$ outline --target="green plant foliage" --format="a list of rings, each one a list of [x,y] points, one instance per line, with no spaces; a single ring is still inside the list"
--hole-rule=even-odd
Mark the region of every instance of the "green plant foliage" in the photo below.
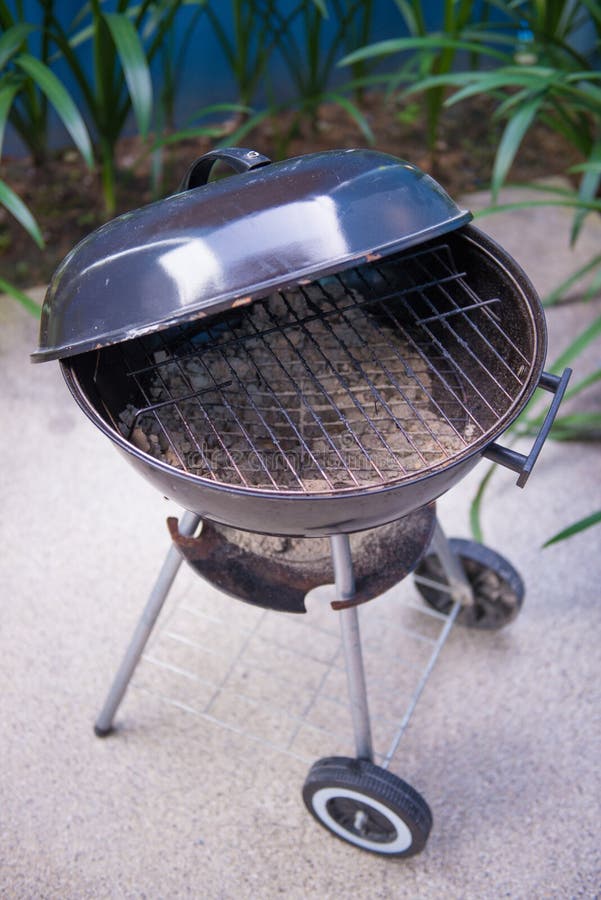
[[[40,308],[34,300],[25,293],[4,279],[0,278],[0,292],[12,297],[15,300],[22,305],[25,310],[36,318],[40,315]]]
[[[170,27],[163,31],[161,40],[157,50],[158,65],[157,70],[158,89],[155,88],[156,101],[155,106],[156,117],[155,122],[155,132],[161,135],[165,129],[175,131],[175,105],[178,92],[182,85],[181,73],[186,55],[192,43],[198,37],[197,28],[200,21],[205,15],[207,0],[185,0],[180,6],[187,16],[186,26],[183,36],[175,27]],[[173,0],[156,0],[150,19],[148,28],[154,32],[155,23],[159,24],[163,7],[170,5]],[[173,21],[174,26],[177,21],[176,16]]]
[[[50,101],[62,120],[73,141],[88,165],[93,167],[93,152],[88,132],[82,117],[71,97],[58,79],[50,69],[30,54],[24,53],[16,57],[15,64],[24,71],[46,96]]]
[[[551,545],[567,539],[597,524],[601,523],[601,510],[596,512],[579,520],[568,527],[562,530],[546,541],[542,547],[547,547]]]
[[[38,26],[25,21],[22,4],[16,2],[14,15],[5,2],[0,2],[0,69],[3,79],[9,79],[18,89],[10,104],[9,115],[10,121],[38,164],[46,158],[49,104],[55,109],[88,165],[92,166],[92,149],[88,133],[82,117],[68,92],[50,68],[51,39],[48,28],[52,13],[53,4],[48,0],[41,6],[41,20]],[[29,39],[37,36],[40,31],[41,52],[39,56],[29,51]]]
[[[490,4],[484,4],[479,18],[476,22],[474,0],[446,0],[442,5],[442,28],[434,33],[428,31],[421,0],[395,0],[409,33],[407,37],[389,39],[359,48],[341,60],[340,65],[356,65],[367,60],[381,59],[393,56],[399,58],[398,67],[389,78],[389,90],[396,91],[401,85],[412,84],[412,90],[423,94],[427,120],[427,139],[431,157],[435,158],[441,117],[445,98],[446,77],[455,67],[458,54],[467,52],[474,68],[483,57],[505,63],[509,57],[500,47],[504,39],[487,31]],[[491,44],[493,39],[497,46]]]
[[[23,227],[33,239],[40,248],[44,246],[43,238],[38,225],[29,209],[12,189],[4,181],[0,180],[0,204],[6,208]]]
[[[155,103],[150,64],[163,46],[178,12],[185,4],[184,0],[147,0],[137,3],[118,0],[113,11],[108,11],[99,0],[92,0],[82,6],[70,26],[63,26],[51,3],[46,5],[46,27],[49,39],[56,50],[56,55],[64,60],[81,93],[83,107],[97,137],[96,155],[100,166],[106,213],[109,217],[115,210],[116,174],[115,153],[117,141],[122,133],[129,115],[133,113],[139,133],[144,138],[149,135]],[[91,55],[93,59],[93,78],[89,79],[85,62]]]
[[[11,120],[24,140],[31,138],[30,146],[35,156],[42,157],[45,147],[45,121],[48,102],[55,109],[87,163],[92,165],[92,149],[86,126],[70,95],[45,63],[27,52],[27,41],[35,30],[34,25],[14,20],[5,3],[0,3],[0,134],[0,156],[7,123]],[[44,246],[44,240],[38,224],[28,207],[5,181],[0,180],[0,203],[20,224],[40,248]],[[0,289],[14,298],[31,314],[39,315],[39,308],[27,295],[5,280],[0,279]]]
[[[574,46],[574,36],[585,21],[596,28],[596,59],[601,51],[601,10],[595,0],[557,0],[550,2],[496,0],[487,5],[502,13],[504,34],[489,27],[479,35],[491,44],[480,57],[487,62],[481,68],[471,56],[470,64],[464,72],[448,64],[452,54],[471,49],[466,42],[471,32],[468,23],[460,33],[423,34],[424,24],[414,3],[397,0],[412,37],[366,48],[358,54],[386,54],[413,49],[421,59],[411,60],[397,72],[397,84],[406,84],[404,96],[419,94],[428,98],[430,121],[435,125],[442,108],[437,105],[443,91],[455,90],[443,104],[457,104],[479,94],[491,97],[496,103],[496,120],[505,123],[491,174],[493,205],[478,215],[485,216],[504,210],[544,206],[561,206],[574,210],[571,239],[574,244],[588,215],[601,213],[601,75],[594,60],[583,56]],[[581,176],[577,190],[529,186],[546,193],[541,199],[523,203],[497,204],[497,198],[528,131],[536,122],[546,124],[580,153],[584,161],[567,172]],[[598,440],[601,436],[601,413],[593,410],[557,416],[550,436],[560,440]],[[546,299],[547,306],[560,302],[585,276],[590,279],[582,298],[586,300],[598,295],[601,288],[601,254],[596,254],[555,288]],[[589,345],[601,336],[601,319],[597,319],[579,333],[551,367],[556,372],[577,359]],[[481,541],[483,501],[495,468],[491,466],[481,480],[470,508],[470,523],[475,537]],[[511,428],[511,440],[537,433],[544,416],[525,412]],[[599,370],[578,381],[566,394],[567,399],[585,391],[601,378]],[[566,528],[557,541],[595,523],[596,519]]]
[[[285,108],[296,110],[292,123],[279,139],[279,155],[285,155],[288,143],[304,120],[314,129],[317,122],[317,111],[320,105],[328,102],[341,106],[356,123],[368,141],[373,142],[373,134],[359,104],[362,88],[367,79],[367,71],[363,60],[356,60],[353,73],[355,77],[346,84],[334,89],[329,86],[342,54],[347,53],[357,40],[366,39],[370,32],[373,13],[373,3],[363,0],[331,0],[328,4],[305,0],[296,7],[294,21],[297,27],[291,28],[292,19],[286,22],[278,12],[276,16],[279,37],[276,51],[284,62],[294,96],[285,104]],[[277,124],[277,107],[274,107],[275,119]]]
[[[595,62],[595,55],[601,51],[601,21],[598,5],[588,0],[574,0],[549,3],[525,2],[517,3],[498,0],[494,5],[502,11],[514,43],[505,54],[509,61],[495,67],[437,74],[410,85],[408,92],[456,86],[456,92],[446,101],[450,106],[477,94],[485,94],[498,100],[496,118],[507,123],[498,149],[492,180],[493,194],[498,192],[529,128],[536,121],[544,122],[575,147],[588,162],[582,173],[579,192],[581,201],[590,201],[596,196],[601,178],[601,171],[597,164],[601,161],[601,75]],[[574,47],[574,35],[586,20],[596,28],[596,45],[590,58],[582,56]],[[529,54],[534,63],[526,65],[519,64],[520,36],[526,27],[529,37]],[[582,208],[575,214],[572,240],[576,239],[587,211]]]
[[[369,0],[331,0],[327,3],[322,0],[304,0],[286,5],[276,0],[230,1],[234,26],[231,33],[223,26],[221,0],[206,0],[206,12],[235,82],[240,106],[245,109],[238,128],[227,138],[230,143],[238,142],[261,120],[269,116],[277,129],[277,155],[286,155],[288,143],[304,120],[315,126],[317,109],[322,103],[329,102],[341,106],[357,124],[368,141],[373,141],[373,134],[358,102],[367,72],[366,64],[359,62],[354,68],[352,81],[334,90],[329,86],[338,60],[342,53],[368,39],[371,27],[374,4]],[[260,85],[272,96],[276,93],[271,82],[271,65],[277,59],[283,61],[292,95],[283,103],[273,99],[268,108],[251,112]],[[292,124],[278,131],[279,115],[284,110],[295,110]]]
[[[535,121],[542,121],[575,147],[589,162],[583,173],[580,186],[580,199],[587,202],[595,196],[601,177],[601,171],[594,165],[601,160],[601,148],[598,135],[601,122],[601,73],[582,70],[565,72],[552,67],[536,66],[506,66],[490,72],[464,72],[428,78],[410,87],[405,93],[445,86],[459,87],[457,91],[446,101],[446,105],[452,105],[479,94],[502,98],[495,117],[507,119],[494,164],[492,184],[495,197],[506,177],[527,131]],[[573,231],[573,241],[577,236],[583,217],[580,213],[576,219],[580,226]]]
[[[224,27],[222,13],[225,0],[207,0],[204,7],[217,41],[223,53],[235,82],[238,96],[238,101],[242,106],[250,107],[255,97],[258,87],[265,78],[275,50],[283,36],[299,14],[302,4],[295,5],[286,13],[281,13],[281,5],[275,0],[254,0],[250,3],[243,0],[230,0],[233,25],[231,33]]]
[[[550,433],[551,438],[563,441],[599,441],[601,437],[601,413],[596,411],[568,414],[556,417]],[[597,318],[571,341],[567,348],[554,360],[549,370],[556,374],[562,372],[565,367],[574,363],[587,347],[601,337],[601,315]],[[485,495],[497,466],[490,466],[480,481],[470,507],[470,526],[475,539],[481,541],[483,537],[482,515]],[[535,414],[526,409],[506,433],[509,437],[509,446],[513,445],[519,438],[537,436],[546,414],[542,412]],[[564,402],[582,393],[601,379],[601,368],[574,383],[565,393]]]
[[[125,15],[105,13],[104,19],[109,30],[120,60],[129,95],[140,133],[143,137],[147,136],[151,122],[153,99],[152,83],[148,64],[140,38],[131,21]]]

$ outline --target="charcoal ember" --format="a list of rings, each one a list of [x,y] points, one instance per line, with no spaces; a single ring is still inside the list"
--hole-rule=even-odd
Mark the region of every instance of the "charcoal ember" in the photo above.
[[[131,404],[127,404],[127,406],[123,409],[119,415],[119,427],[122,433],[127,437],[130,435],[133,426],[136,420],[138,413],[137,409]]]
[[[177,468],[182,468],[181,458],[175,451],[172,447],[168,447],[162,455],[164,461],[168,463],[168,464]]]
[[[149,452],[151,446],[148,435],[138,426],[136,426],[131,433],[131,441],[140,449],[145,452]]]

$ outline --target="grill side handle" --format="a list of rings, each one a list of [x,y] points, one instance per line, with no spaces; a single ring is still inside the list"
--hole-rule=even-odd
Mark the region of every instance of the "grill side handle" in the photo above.
[[[271,159],[254,150],[246,148],[228,147],[210,151],[195,160],[188,169],[178,188],[178,193],[207,184],[212,166],[218,161],[226,162],[235,172],[239,174],[270,164]]]
[[[502,446],[495,442],[491,443],[483,452],[483,456],[493,462],[504,466],[519,473],[517,483],[518,487],[524,487],[530,475],[541,450],[549,434],[569,381],[572,372],[571,368],[566,368],[560,376],[545,372],[540,376],[538,387],[555,394],[531,450],[527,455],[518,452],[510,448]]]

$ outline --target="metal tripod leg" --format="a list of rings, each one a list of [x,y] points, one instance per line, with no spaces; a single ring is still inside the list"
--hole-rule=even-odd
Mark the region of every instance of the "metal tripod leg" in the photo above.
[[[169,550],[154,586],[108,694],[103,707],[96,721],[94,729],[97,736],[104,737],[111,733],[113,726],[113,719],[121,702],[176,575],[182,562],[182,557],[178,549],[173,544]],[[183,515],[179,524],[180,534],[193,535],[201,519],[197,514],[186,511]]]
[[[459,559],[453,552],[440,523],[436,520],[429,550],[439,558],[448,583],[443,583],[417,575],[413,576],[415,581],[432,586],[438,590],[447,591],[454,602],[431,653],[430,657],[409,703],[388,751],[381,764],[384,769],[388,768],[397,750],[402,737],[409,724],[414,711],[459,613],[462,607],[472,605],[474,601],[472,588]]]
[[[453,601],[463,607],[473,606],[473,591],[459,558],[452,551],[449,542],[437,519],[430,546],[430,549],[439,559],[448,582],[448,589]],[[445,586],[439,586],[442,590]]]
[[[346,665],[349,700],[351,708],[357,758],[373,761],[373,749],[365,679],[361,648],[361,644],[357,608],[353,606],[340,611],[341,633]],[[346,534],[330,536],[330,541],[338,600],[351,600],[355,593],[355,584],[349,538]]]

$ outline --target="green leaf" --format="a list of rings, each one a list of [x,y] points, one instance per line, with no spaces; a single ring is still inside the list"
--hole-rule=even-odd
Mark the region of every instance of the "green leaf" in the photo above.
[[[595,274],[583,295],[583,300],[588,301],[597,296],[598,296],[601,291],[601,268],[599,268]]]
[[[247,113],[252,112],[250,108],[241,104],[227,103],[218,103],[202,108],[189,118],[189,124],[176,131],[156,138],[152,145],[152,149],[157,149],[190,138],[205,136],[221,138],[223,134],[223,121],[218,121],[197,125],[191,124],[197,119],[208,116],[213,116],[217,113]],[[261,116],[266,115],[262,112]]]
[[[356,104],[351,101],[348,97],[338,93],[329,93],[324,96],[324,100],[330,100],[337,104],[345,110],[352,119],[356,122],[367,141],[371,144],[375,144],[375,136],[366,118]]]
[[[496,465],[491,465],[481,480],[475,495],[470,505],[469,517],[472,534],[475,540],[482,542],[483,538],[483,531],[481,521],[481,511],[484,494],[493,475],[496,470]]]
[[[252,108],[243,104],[237,103],[215,103],[201,108],[189,115],[183,127],[192,126],[197,119],[213,116],[218,113],[235,113],[244,114],[253,112]]]
[[[109,29],[122,65],[139,131],[142,136],[146,137],[150,127],[152,112],[153,97],[151,77],[149,68],[139,36],[130,20],[124,15],[116,13],[104,13],[103,17]]]
[[[512,93],[503,100],[497,107],[494,112],[493,116],[495,120],[500,120],[510,116],[514,108],[518,107],[532,96],[532,91],[531,87],[527,87]]]
[[[568,365],[594,340],[601,334],[601,315],[596,319],[574,339],[558,358],[553,363],[551,370],[556,373],[561,371]]]
[[[13,81],[0,86],[0,155],[1,157],[5,129],[12,104],[14,98],[20,88],[20,84]]]
[[[422,8],[420,3],[415,4],[404,0],[395,0],[396,5],[404,19],[410,34],[415,36],[426,32],[426,26],[424,21]]]
[[[323,18],[328,19],[329,15],[326,3],[326,0],[313,0],[314,6],[318,9],[321,14]]]
[[[504,63],[507,59],[507,55],[479,43],[463,40],[459,40],[441,35],[431,35],[426,37],[412,37],[384,40],[356,50],[349,54],[339,61],[338,65],[345,66],[369,59],[382,57],[411,50],[423,52],[428,50],[436,52],[444,50],[465,50],[498,59]]]
[[[28,312],[36,317],[40,316],[41,308],[33,299],[6,280],[0,278],[0,291],[12,297],[20,303]]]
[[[0,180],[0,202],[19,222],[38,245],[42,249],[44,246],[44,241],[39,226],[28,208],[18,196],[4,181]]]
[[[94,25],[92,24],[86,26],[76,33],[71,35],[69,38],[69,43],[72,48],[75,48],[91,39],[94,34]]]
[[[159,138],[152,142],[151,150],[157,150],[160,148],[180,143],[182,141],[200,137],[219,138],[223,137],[223,127],[217,124],[209,124],[205,125],[200,125],[182,129]]]
[[[405,89],[405,94],[410,94],[424,91],[434,87],[471,84],[474,78],[474,73],[470,72],[461,72],[457,73],[450,73],[437,75],[433,75],[421,78],[418,75],[416,83]]]
[[[600,368],[579,381],[570,388],[564,395],[564,401],[580,393],[591,385],[601,380],[601,368]]]
[[[539,95],[523,105],[520,109],[513,113],[503,133],[495,158],[492,177],[492,193],[496,202],[499,190],[512,164],[524,136],[533,121],[544,98]]]
[[[547,90],[553,79],[552,75],[544,78],[523,73],[522,74],[497,76],[493,75],[474,76],[470,84],[460,90],[447,99],[446,105],[451,106],[472,96],[483,93],[492,93],[501,88],[512,87],[525,88],[536,91],[543,92]]]
[[[543,299],[543,306],[551,306],[558,302],[574,284],[578,282],[586,275],[600,267],[601,272],[601,254],[597,254],[585,264],[579,268],[563,281],[549,294]],[[586,295],[590,294],[588,289]]]
[[[15,61],[49,99],[60,117],[90,169],[94,165],[92,148],[88,132],[82,117],[70,96],[59,80],[47,66],[29,54],[22,54]]]
[[[510,50],[512,55],[515,48],[515,39],[513,35],[493,30],[493,28],[487,29],[477,26],[473,28],[467,27],[462,30],[462,38],[481,43],[489,43],[503,45],[507,46]],[[508,53],[506,56],[507,63],[510,64],[512,60],[512,56]]]
[[[251,131],[266,118],[270,117],[273,111],[268,109],[257,112],[232,133],[222,140],[218,142],[217,146],[226,146],[230,145],[235,146]]]
[[[568,173],[593,172],[601,173],[601,160],[595,162],[590,162],[578,164],[572,166],[568,169]]]
[[[474,219],[483,218],[496,213],[517,210],[528,209],[532,207],[564,207],[572,209],[583,208],[598,211],[601,209],[601,201],[585,202],[574,199],[558,200],[527,201],[523,201],[508,203],[503,203],[493,206],[486,207],[474,213]]]
[[[599,168],[588,168],[584,173],[581,180],[579,188],[579,199],[582,201],[591,201],[596,197],[599,185],[601,181],[601,141],[597,141],[591,151],[588,162],[594,166],[596,164]],[[588,211],[580,208],[575,214],[570,237],[570,245],[574,245],[580,233]]]
[[[5,31],[0,38],[0,70],[4,68],[7,63],[22,46],[31,32],[35,30],[35,26],[24,23],[19,23]]]
[[[576,193],[573,188],[554,184],[534,182],[528,182],[524,183],[520,182],[517,186],[521,188],[526,188],[531,191],[549,195],[553,197],[557,196],[561,198],[567,198],[577,205],[579,201]]]
[[[555,543],[562,541],[595,525],[601,523],[601,510],[598,511],[575,522],[573,524],[559,532],[549,539],[543,544],[543,548],[547,547]]]
[[[586,430],[590,433],[591,429],[597,429],[601,423],[598,413],[575,413],[555,420],[551,434],[554,439],[575,439]],[[537,435],[547,413],[543,411],[538,414],[519,421],[519,436],[531,435]],[[564,402],[581,393],[587,388],[601,379],[601,368],[583,378],[567,390],[564,396]]]
[[[447,99],[445,105],[450,106],[470,96],[482,93],[494,93],[503,87],[514,87],[535,90],[542,90],[547,88],[557,77],[555,70],[549,69],[532,70],[512,69],[508,67],[501,67],[492,71],[472,72],[452,72],[420,78],[412,85],[404,90],[406,94],[422,92],[433,87],[458,85],[461,89]]]
[[[577,412],[556,418],[551,429],[550,436],[556,441],[598,441],[601,437],[601,413],[593,412]],[[535,419],[526,421],[523,428],[519,431],[520,436],[536,436],[539,430],[541,416]]]
[[[550,85],[560,77],[555,69],[542,68],[516,68],[506,67],[487,72],[470,72],[466,87],[448,99],[449,106],[474,94],[492,93],[500,89],[509,87],[526,88],[537,91],[547,90]]]

